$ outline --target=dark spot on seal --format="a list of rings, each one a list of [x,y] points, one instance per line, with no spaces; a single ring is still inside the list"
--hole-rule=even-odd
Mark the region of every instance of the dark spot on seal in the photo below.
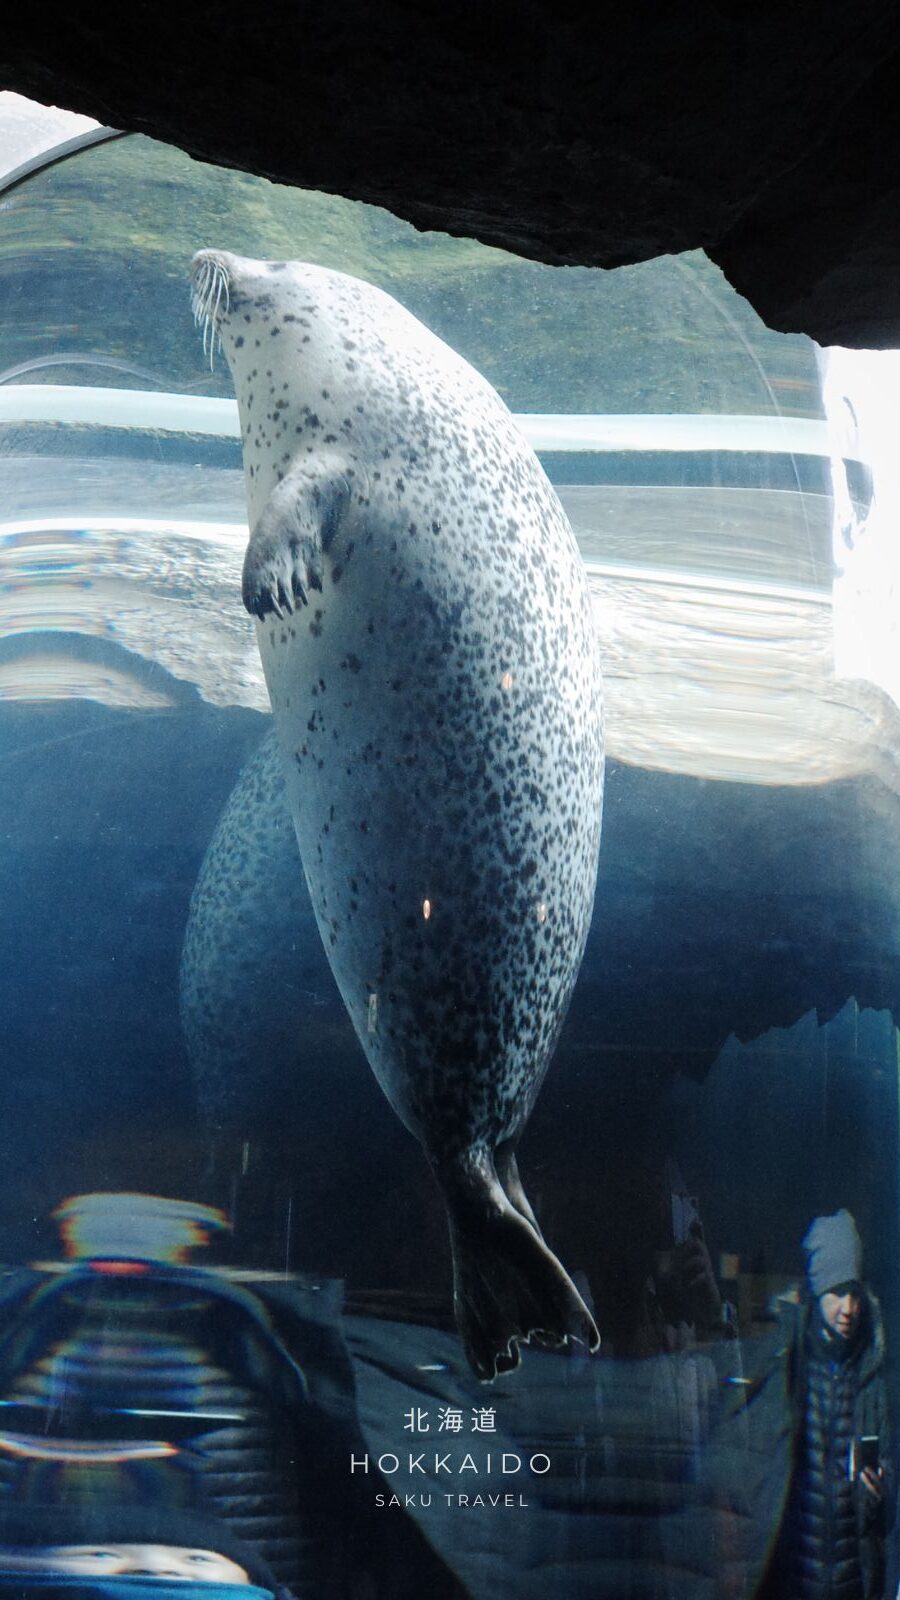
[[[354,654],[350,653],[342,661],[341,666],[356,674],[362,669],[362,661]]]
[[[235,344],[236,348],[242,348],[245,342],[244,337],[239,335],[235,340]]]

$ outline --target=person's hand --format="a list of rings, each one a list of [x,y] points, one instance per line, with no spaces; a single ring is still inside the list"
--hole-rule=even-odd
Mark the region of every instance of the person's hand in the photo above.
[[[688,1238],[679,1249],[682,1280],[692,1319],[702,1325],[715,1325],[722,1316],[722,1303],[701,1224],[696,1220],[690,1227]]]
[[[880,1502],[883,1496],[883,1468],[874,1469],[866,1466],[859,1474],[860,1480],[876,1502]]]

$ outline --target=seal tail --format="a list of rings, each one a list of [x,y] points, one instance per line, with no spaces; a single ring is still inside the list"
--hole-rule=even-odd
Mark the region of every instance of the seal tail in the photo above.
[[[499,1181],[491,1153],[485,1148],[466,1151],[459,1159],[435,1172],[447,1205],[454,1274],[454,1308],[466,1355],[475,1374],[485,1382],[516,1368],[520,1360],[518,1345],[533,1338],[543,1345],[562,1346],[568,1338],[578,1339],[593,1351],[599,1347],[599,1334],[589,1310],[558,1260],[541,1238],[515,1172],[514,1158],[509,1152],[497,1158],[502,1170],[515,1175],[515,1187],[528,1212],[513,1204]]]

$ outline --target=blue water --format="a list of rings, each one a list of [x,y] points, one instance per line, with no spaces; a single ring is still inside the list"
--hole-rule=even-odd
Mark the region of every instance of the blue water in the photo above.
[[[158,1511],[158,1543],[177,1544],[177,1511],[201,1512],[258,1553],[298,1595],[672,1598],[753,1593],[789,1482],[775,1449],[768,1500],[749,1498],[748,1420],[729,1404],[777,1335],[772,1298],[802,1276],[801,1238],[814,1215],[850,1208],[866,1245],[866,1275],[886,1315],[891,1401],[898,1332],[899,737],[889,674],[839,666],[879,643],[884,607],[864,558],[888,495],[860,434],[837,419],[814,347],[768,333],[702,259],[652,263],[624,274],[557,273],[461,242],[419,237],[380,213],[202,168],[145,141],[121,140],[28,181],[0,214],[0,270],[10,291],[0,345],[0,860],[3,866],[0,1247],[0,1554],[15,1541],[10,1509],[87,1506],[81,1543],[125,1540],[126,1506]],[[526,1349],[519,1370],[482,1387],[467,1369],[454,1325],[444,1211],[422,1157],[370,1075],[326,962],[283,807],[264,680],[239,585],[247,529],[236,415],[221,360],[211,376],[189,319],[187,246],[232,238],[283,255],[287,241],[383,283],[481,366],[508,398],[570,515],[586,568],[606,684],[608,772],[596,909],[574,1001],[521,1148],[521,1167],[542,1228],[595,1310],[602,1351]],[[192,1013],[180,965],[230,797],[252,789],[269,871],[239,876],[205,968],[217,1024]],[[705,1296],[690,1295],[682,1278],[692,1224],[707,1245]]]

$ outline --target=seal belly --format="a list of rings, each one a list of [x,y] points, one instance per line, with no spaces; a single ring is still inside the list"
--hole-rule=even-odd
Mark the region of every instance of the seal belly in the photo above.
[[[523,1127],[555,1042],[582,955],[593,899],[600,814],[600,748],[595,738],[576,739],[577,681],[554,656],[549,637],[537,666],[502,627],[496,597],[484,592],[462,606],[434,573],[424,595],[417,551],[395,550],[390,597],[384,594],[378,539],[371,559],[358,524],[343,536],[359,552],[344,567],[340,548],[324,569],[322,590],[290,618],[259,623],[261,651],[288,772],[291,808],[319,927],[341,992],[373,1069],[397,1113],[436,1158],[484,1141],[491,1149]],[[328,570],[337,563],[343,570],[336,586]]]

